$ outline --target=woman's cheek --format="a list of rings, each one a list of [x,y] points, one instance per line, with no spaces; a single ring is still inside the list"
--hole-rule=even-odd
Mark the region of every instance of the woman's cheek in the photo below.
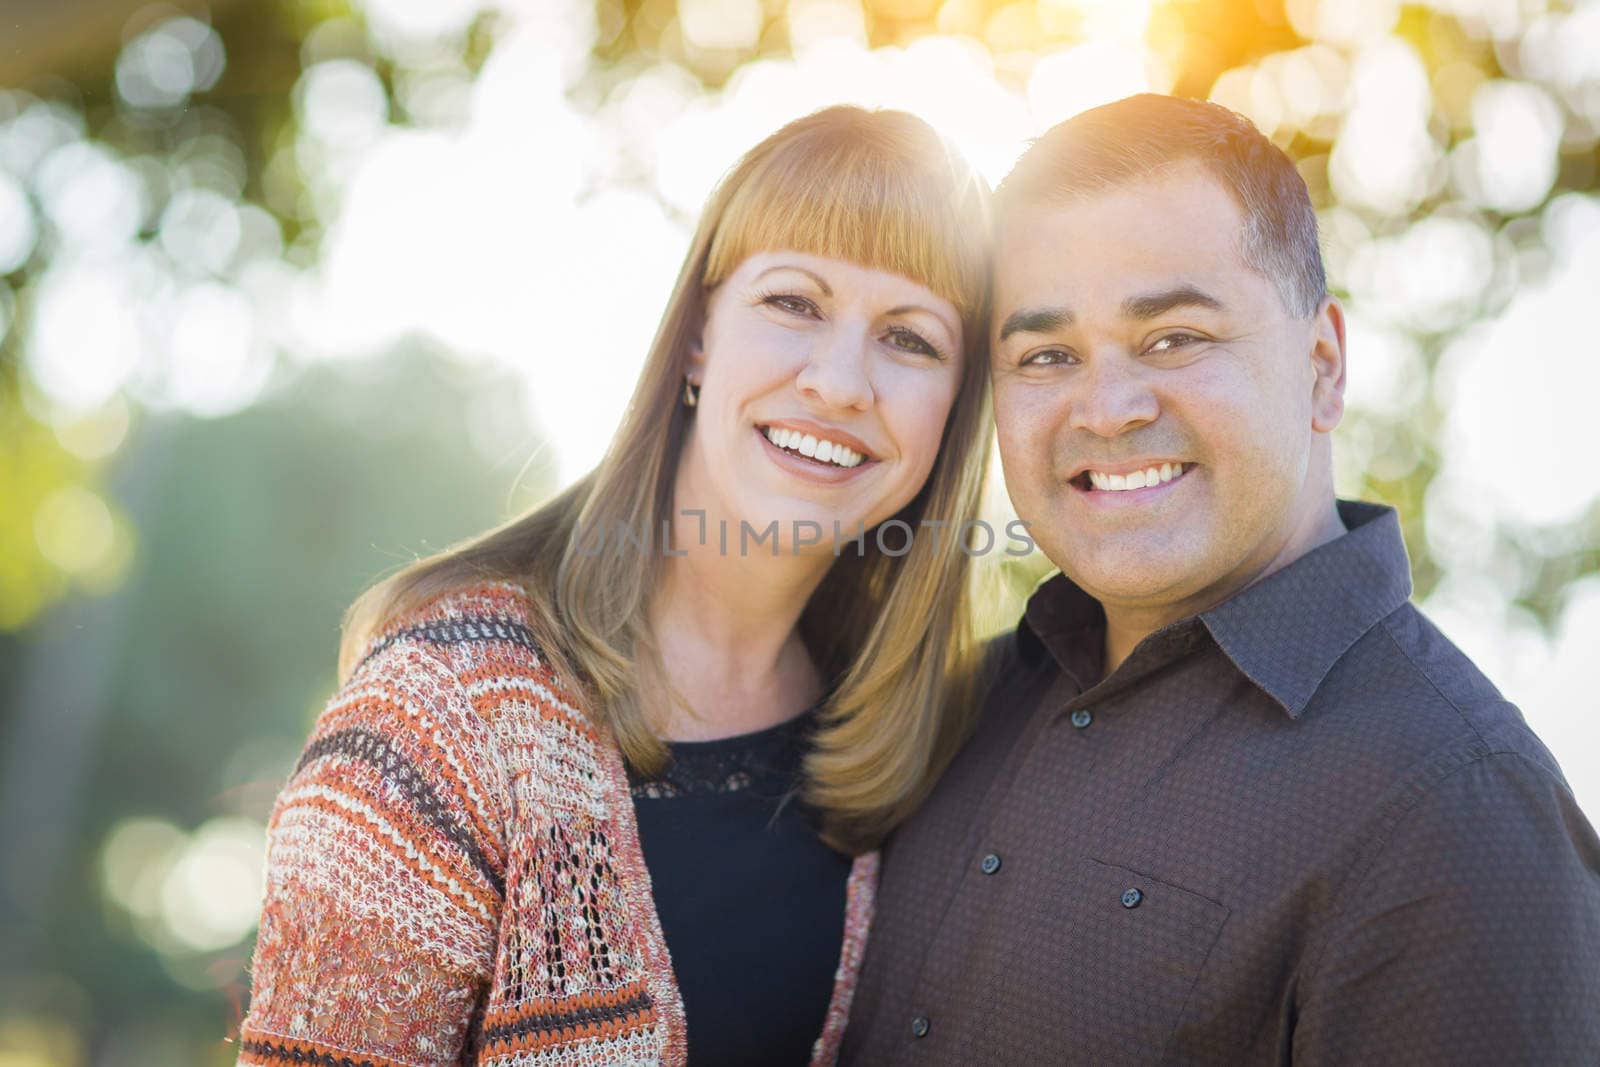
[[[934,374],[927,368],[916,368],[902,378],[916,377],[916,381],[897,381],[903,388],[899,393],[897,406],[903,414],[901,422],[904,427],[902,446],[908,454],[915,452],[917,465],[924,477],[932,469],[947,421],[953,409],[958,383],[951,380],[953,376],[943,373]]]

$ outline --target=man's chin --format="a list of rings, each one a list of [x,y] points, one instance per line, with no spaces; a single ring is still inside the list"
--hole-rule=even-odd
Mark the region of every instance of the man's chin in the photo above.
[[[1087,593],[1104,604],[1127,608],[1154,609],[1177,603],[1182,599],[1182,590],[1176,583],[1153,581],[1136,582],[1118,578],[1102,579],[1097,577],[1076,582]]]
[[[1065,551],[1058,563],[1065,574],[1090,595],[1104,603],[1134,607],[1158,607],[1183,601],[1191,594],[1199,561],[1193,558],[1142,553],[1112,552],[1086,556],[1080,552]]]

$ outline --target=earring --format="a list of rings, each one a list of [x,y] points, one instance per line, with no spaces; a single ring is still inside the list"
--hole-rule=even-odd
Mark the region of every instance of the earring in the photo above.
[[[685,377],[684,384],[683,402],[686,407],[694,408],[697,404],[700,387]]]

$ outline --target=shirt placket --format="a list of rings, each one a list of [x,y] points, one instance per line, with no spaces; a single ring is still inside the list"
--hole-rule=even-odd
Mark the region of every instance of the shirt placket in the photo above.
[[[1175,707],[1162,696],[1167,687],[1143,678],[1130,685],[1094,686],[1084,690],[1061,672],[989,790],[965,852],[954,860],[962,865],[945,918],[929,949],[942,962],[922,968],[910,998],[897,1063],[954,1062],[961,1057],[984,1054],[982,1035],[989,1012],[975,992],[1000,988],[1018,960],[1037,950],[1038,924],[1026,918],[1038,909],[1054,906],[1048,895],[1053,865],[1100,858],[1107,841],[1143,838],[1137,818],[1147,783],[1154,781],[1216,709],[1204,703]],[[1132,883],[1116,888],[1122,908],[1138,908],[1143,891]]]

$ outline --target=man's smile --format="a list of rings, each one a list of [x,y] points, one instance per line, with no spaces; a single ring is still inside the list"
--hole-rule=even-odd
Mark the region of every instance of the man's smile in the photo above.
[[[1164,460],[1153,460],[1134,463],[1085,468],[1069,480],[1074,487],[1087,492],[1122,492],[1158,487],[1180,479],[1196,465],[1191,462]]]

